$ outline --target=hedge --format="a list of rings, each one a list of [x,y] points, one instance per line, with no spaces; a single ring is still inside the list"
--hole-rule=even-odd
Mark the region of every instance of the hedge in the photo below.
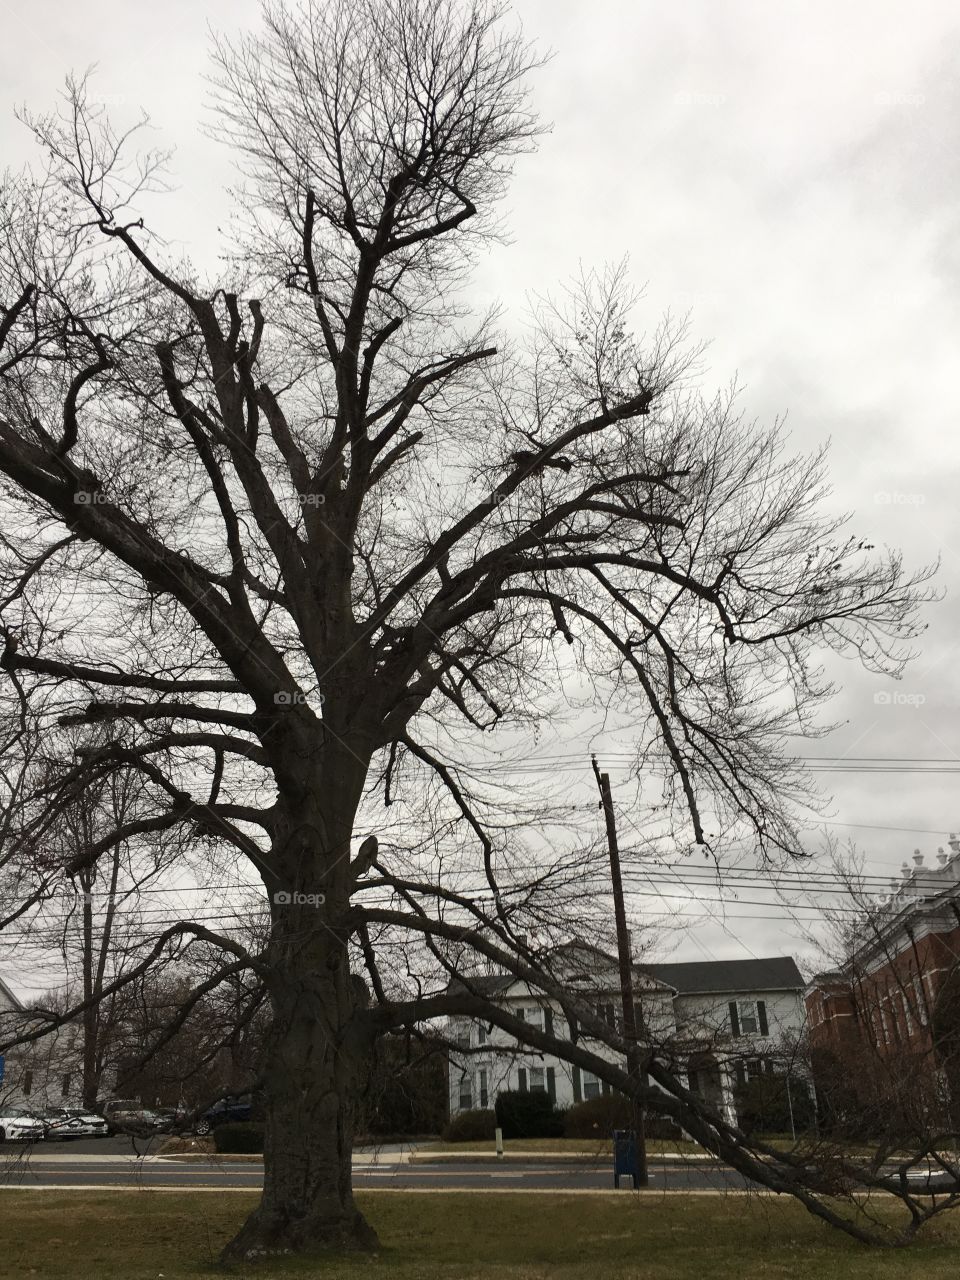
[[[491,1109],[476,1109],[464,1111],[452,1117],[443,1131],[443,1139],[448,1142],[494,1141],[497,1122],[495,1112]]]
[[[746,1132],[790,1133],[791,1107],[794,1127],[797,1133],[812,1129],[814,1122],[814,1105],[805,1081],[792,1078],[789,1084],[789,1096],[786,1076],[778,1074],[764,1074],[734,1088],[734,1098],[740,1127]]]
[[[217,1153],[244,1154],[258,1154],[264,1152],[264,1124],[255,1122],[228,1122],[214,1128],[213,1133]]]
[[[563,1119],[564,1136],[570,1138],[609,1138],[615,1129],[631,1129],[633,1125],[633,1110],[630,1101],[620,1093],[611,1093],[573,1105],[565,1113]],[[644,1117],[644,1131],[647,1138],[679,1139],[682,1135],[681,1129],[667,1117],[646,1113]]]
[[[563,1121],[561,1115],[556,1112],[553,1101],[545,1091],[502,1091],[496,1099],[495,1108],[497,1120],[505,1138],[538,1138],[563,1136]]]

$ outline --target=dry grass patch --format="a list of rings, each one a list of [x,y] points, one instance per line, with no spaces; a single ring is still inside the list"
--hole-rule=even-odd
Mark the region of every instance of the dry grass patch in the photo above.
[[[771,1197],[614,1196],[369,1193],[357,1197],[380,1235],[384,1250],[375,1257],[303,1261],[233,1273],[265,1280],[301,1275],[343,1280],[361,1277],[389,1280],[696,1280],[804,1280],[827,1275],[833,1280],[955,1280],[960,1222],[943,1224],[908,1251],[869,1250],[824,1227],[794,1203]],[[218,1252],[256,1200],[249,1193],[38,1193],[0,1191],[0,1276],[78,1280],[209,1280],[225,1274],[217,1265]]]

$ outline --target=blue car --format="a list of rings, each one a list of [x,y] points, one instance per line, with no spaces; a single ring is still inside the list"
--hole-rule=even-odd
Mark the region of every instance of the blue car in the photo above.
[[[219,1125],[230,1122],[250,1121],[252,1114],[252,1100],[249,1094],[220,1099],[199,1116],[194,1126],[194,1132],[199,1135],[206,1135]]]

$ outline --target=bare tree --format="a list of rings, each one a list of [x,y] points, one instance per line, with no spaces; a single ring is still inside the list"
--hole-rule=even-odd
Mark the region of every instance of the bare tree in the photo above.
[[[103,726],[104,744],[56,771],[45,793],[49,812],[119,766],[139,772],[151,811],[93,842],[73,872],[140,832],[187,831],[222,869],[239,860],[257,872],[272,905],[269,945],[255,954],[224,929],[182,920],[158,933],[142,962],[199,937],[263,979],[274,1012],[267,1066],[264,1197],[226,1255],[376,1244],[351,1195],[352,1128],[378,1035],[455,1013],[481,1013],[529,1043],[534,1033],[477,994],[444,990],[477,957],[555,989],[545,957],[571,916],[586,920],[596,864],[560,817],[558,788],[520,803],[490,764],[491,738],[512,748],[583,696],[601,698],[634,726],[642,804],[658,806],[646,836],[709,852],[711,838],[732,827],[750,833],[769,857],[796,851],[791,814],[809,790],[783,736],[812,733],[828,689],[817,656],[830,648],[895,674],[905,660],[926,575],[906,576],[896,553],[878,555],[823,512],[823,458],[790,459],[780,436],[742,421],[730,397],[704,400],[691,385],[692,359],[682,333],[665,324],[644,339],[632,333],[632,299],[622,270],[587,276],[559,302],[542,302],[530,340],[515,340],[469,310],[466,275],[489,237],[513,161],[538,135],[524,85],[535,58],[493,3],[411,0],[308,1],[295,9],[267,4],[262,34],[217,44],[213,127],[247,168],[227,277],[217,282],[166,256],[141,215],[163,183],[163,156],[137,152],[73,82],[59,113],[28,120],[50,161],[44,175],[12,178],[5,189],[0,267],[0,461],[9,513],[4,667],[27,700],[42,691],[48,723]],[[671,1090],[652,1089],[606,1063],[599,1072],[714,1143],[720,1125],[653,1060]],[[766,1165],[727,1135],[723,1150],[758,1177]],[[587,1048],[550,1039],[567,1055],[599,1070]],[[795,1176],[775,1184],[811,1200]]]

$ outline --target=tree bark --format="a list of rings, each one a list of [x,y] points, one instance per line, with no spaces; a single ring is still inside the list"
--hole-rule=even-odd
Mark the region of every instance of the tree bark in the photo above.
[[[224,1252],[224,1261],[251,1261],[260,1257],[317,1250],[377,1249],[378,1237],[355,1206],[352,1193],[352,1152],[357,1104],[367,1082],[372,1058],[372,1036],[362,1017],[361,983],[349,974],[344,956],[341,973],[323,972],[332,956],[333,947],[304,947],[299,963],[276,975],[275,1018],[266,1059],[264,1102],[265,1115],[264,1182],[262,1201]],[[310,960],[320,960],[323,968],[313,969]]]
[[[264,1063],[264,1188],[261,1202],[223,1253],[224,1261],[248,1261],[283,1254],[377,1249],[379,1240],[354,1203],[352,1192],[352,1149],[358,1105],[368,1084],[373,1058],[374,1026],[367,1013],[368,994],[364,981],[349,971],[348,938],[350,833],[363,771],[354,767],[352,779],[343,765],[335,819],[317,812],[296,814],[281,837],[280,886],[272,890],[272,934],[265,958],[274,1017]]]

